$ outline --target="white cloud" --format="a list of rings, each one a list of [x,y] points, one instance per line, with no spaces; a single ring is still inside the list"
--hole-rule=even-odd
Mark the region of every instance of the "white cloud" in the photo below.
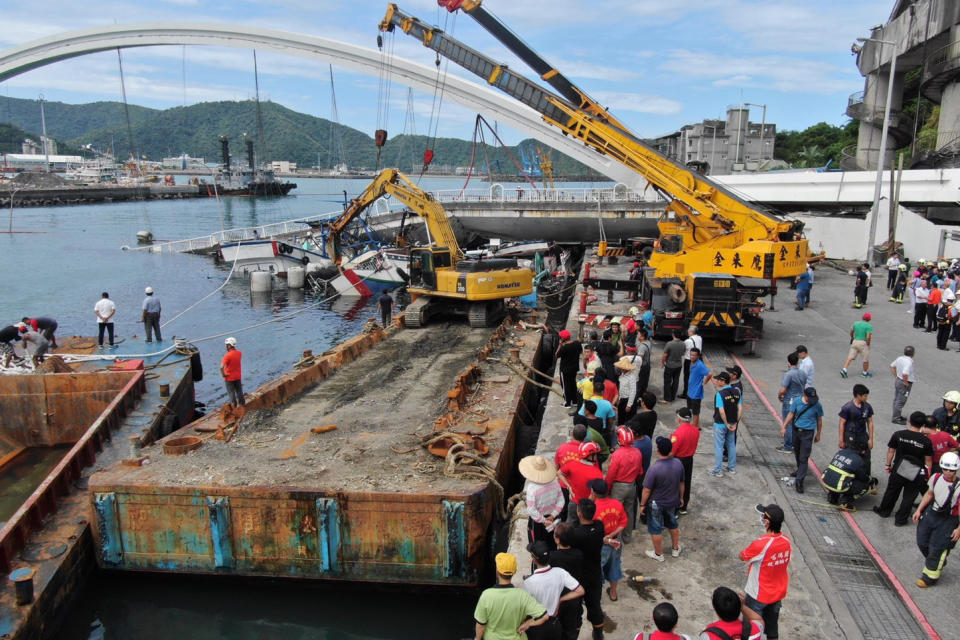
[[[759,87],[784,92],[830,94],[845,90],[854,90],[861,82],[855,68],[842,69],[834,65],[796,57],[766,56],[741,57],[683,50],[674,50],[669,53],[663,69],[677,75],[709,79],[716,86],[734,86],[737,80],[743,80],[743,86]]]
[[[666,115],[680,112],[683,108],[683,104],[677,101],[659,96],[636,93],[623,92],[598,91],[593,94],[593,98],[613,112],[627,111],[641,113]]]

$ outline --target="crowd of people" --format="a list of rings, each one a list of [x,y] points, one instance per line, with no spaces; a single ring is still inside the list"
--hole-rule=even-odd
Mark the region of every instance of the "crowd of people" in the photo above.
[[[622,317],[612,317],[603,332],[589,333],[582,342],[565,330],[560,332],[556,352],[560,382],[571,421],[569,440],[560,445],[552,459],[537,454],[523,458],[518,467],[526,482],[524,492],[529,537],[530,571],[521,588],[510,590],[519,559],[506,553],[497,555],[497,585],[483,593],[475,611],[476,638],[513,638],[524,632],[528,638],[575,639],[580,635],[584,610],[594,638],[604,637],[604,600],[617,601],[623,576],[623,545],[650,543],[644,554],[651,562],[663,563],[684,553],[679,520],[690,512],[696,453],[700,439],[703,398],[713,398],[714,461],[709,472],[715,478],[736,474],[736,435],[743,413],[742,371],[736,366],[713,372],[703,358],[703,341],[695,325],[673,335],[657,358],[651,345],[653,316],[642,302]],[[780,603],[786,594],[791,541],[780,531],[785,517],[779,505],[757,505],[767,533],[739,554],[749,567],[746,587],[739,593],[727,587],[716,588],[711,602],[719,618],[698,636],[707,640],[738,638],[776,637]],[[664,601],[653,608],[654,640],[684,638],[674,630],[683,625],[673,604]],[[658,405],[682,401],[671,413],[672,431],[658,436]],[[654,369],[661,369],[663,400],[654,395],[651,374]]]
[[[477,637],[516,637],[483,633],[493,625],[516,631],[524,623],[528,638],[578,638],[584,610],[594,638],[603,638],[603,601],[618,601],[624,546],[650,541],[642,556],[660,564],[682,555],[681,519],[689,513],[703,409],[712,412],[714,458],[705,470],[708,478],[737,474],[737,433],[745,411],[740,366],[712,370],[703,357],[703,341],[694,325],[654,349],[651,343],[652,316],[645,304],[639,303],[622,317],[611,317],[604,331],[588,332],[582,341],[562,330],[556,351],[560,381],[571,420],[570,439],[559,446],[553,458],[530,456],[521,461],[528,517],[532,575],[522,585],[534,602],[515,596],[537,610],[519,617],[494,619],[477,605]],[[888,475],[885,491],[874,511],[883,518],[893,515],[895,526],[917,523],[917,546],[925,560],[916,584],[925,588],[938,582],[950,550],[960,538],[960,456],[960,391],[949,391],[931,413],[902,414],[915,378],[912,345],[889,366],[895,382],[891,421],[904,427],[888,440],[884,468]],[[720,620],[699,633],[702,639],[778,637],[779,607],[787,592],[791,544],[782,532],[784,513],[778,505],[758,505],[767,533],[741,552],[740,559],[750,564],[745,589],[716,588],[712,604]],[[836,453],[814,481],[826,490],[828,504],[853,512],[860,497],[877,492],[879,482],[872,469],[875,428],[869,388],[861,382],[853,386],[851,399],[837,410]],[[822,441],[825,410],[815,386],[815,365],[808,346],[801,344],[788,354],[778,392],[782,442],[777,450],[794,456],[795,468],[787,482],[801,495],[809,485],[811,451]],[[866,312],[850,329],[851,345],[840,376],[858,362],[860,378],[871,378],[869,353],[873,335],[872,315]],[[683,625],[673,604],[664,601],[653,608],[654,632],[636,638],[677,639],[676,627]],[[954,273],[937,266],[923,270],[921,289],[939,271],[938,290],[952,291]],[[899,264],[893,264],[889,284],[894,302],[909,285]],[[861,266],[854,305],[865,306],[873,274]],[[671,404],[672,432],[657,435],[658,405]],[[800,283],[798,308],[809,303],[811,274]],[[659,382],[663,397],[659,401],[652,388]],[[662,379],[651,382],[652,372],[659,367]],[[502,589],[512,581],[499,571]]]

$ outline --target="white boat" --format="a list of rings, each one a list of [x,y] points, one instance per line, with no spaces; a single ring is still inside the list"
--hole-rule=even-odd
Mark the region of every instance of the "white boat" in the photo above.
[[[267,271],[277,275],[285,274],[290,267],[301,266],[309,270],[321,267],[329,267],[333,264],[325,255],[293,244],[274,240],[265,239],[236,242],[221,243],[219,258],[226,264],[232,264],[236,261],[236,272],[246,274],[255,271]],[[307,265],[318,265],[312,267]]]
[[[493,257],[506,258],[531,257],[537,252],[545,254],[551,243],[542,241],[514,242],[500,243],[497,241],[491,241],[491,243],[481,249],[475,250],[469,250],[465,252],[468,258],[475,259]]]
[[[109,158],[97,158],[92,160],[84,160],[81,167],[66,172],[65,177],[76,181],[80,183],[91,184],[111,183],[117,181],[117,166],[113,159]]]
[[[330,283],[342,295],[369,296],[379,292],[396,288],[405,284],[408,278],[410,257],[408,252],[402,249],[383,249],[367,251],[342,264],[341,274]]]

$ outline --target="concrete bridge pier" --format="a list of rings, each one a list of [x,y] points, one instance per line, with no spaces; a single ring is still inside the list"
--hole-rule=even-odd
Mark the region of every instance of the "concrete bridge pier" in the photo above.
[[[869,73],[866,78],[863,102],[858,105],[854,103],[848,109],[848,114],[860,121],[857,149],[857,163],[860,168],[869,170],[876,169],[878,165],[877,161],[881,144],[882,128],[890,77],[888,64]],[[891,100],[891,111],[884,159],[881,166],[889,167],[895,150],[901,146],[903,142],[900,127],[904,74],[896,73],[893,79],[894,85]]]
[[[960,142],[960,25],[954,25],[950,30],[950,43],[945,49],[944,56],[947,69],[943,71],[950,77],[942,91],[940,116],[936,146],[936,151],[955,146]]]

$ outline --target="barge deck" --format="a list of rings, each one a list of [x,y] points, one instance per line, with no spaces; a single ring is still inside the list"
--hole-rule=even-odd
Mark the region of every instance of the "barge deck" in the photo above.
[[[107,569],[468,586],[477,584],[485,566],[492,525],[503,502],[503,490],[513,469],[514,437],[533,386],[502,361],[514,357],[513,369],[537,365],[540,334],[504,325],[497,329],[473,329],[457,324],[438,324],[427,330],[370,330],[248,395],[245,416],[229,411],[212,414],[164,439],[205,438],[199,448],[181,456],[163,454],[159,445],[143,451],[150,463],[142,466],[116,465],[93,476],[89,487],[95,521],[99,565]],[[444,431],[465,442],[444,458],[427,451],[426,443]],[[219,428],[228,441],[211,437]],[[433,448],[450,446],[442,439]]]

